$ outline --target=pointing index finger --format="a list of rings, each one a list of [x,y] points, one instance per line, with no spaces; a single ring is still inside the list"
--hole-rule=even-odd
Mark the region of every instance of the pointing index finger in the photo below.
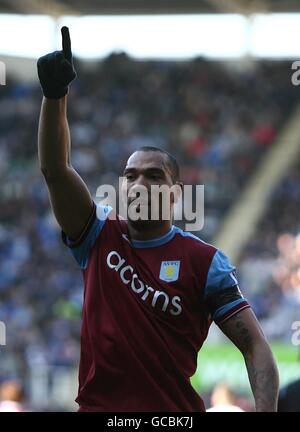
[[[65,26],[61,28],[62,40],[62,47],[64,55],[64,56],[68,61],[72,62],[72,58],[71,43],[69,31],[68,27]]]

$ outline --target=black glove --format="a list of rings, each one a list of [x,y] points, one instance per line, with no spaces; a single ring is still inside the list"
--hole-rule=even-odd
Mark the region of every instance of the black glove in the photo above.
[[[38,75],[42,88],[45,97],[51,99],[60,99],[68,93],[68,86],[76,78],[76,73],[73,64],[71,46],[71,42],[68,27],[61,27],[62,41],[62,51],[55,51],[39,58],[37,63]]]

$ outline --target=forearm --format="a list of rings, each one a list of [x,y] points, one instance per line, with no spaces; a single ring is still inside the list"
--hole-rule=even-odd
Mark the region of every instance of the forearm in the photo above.
[[[37,64],[38,74],[44,96],[40,113],[38,135],[38,155],[40,167],[47,183],[52,208],[57,221],[67,236],[76,240],[81,234],[91,216],[93,208],[93,201],[88,189],[84,182],[78,174],[72,167],[70,161],[70,133],[67,118],[67,97],[69,85],[77,76],[73,65],[70,35],[67,27],[62,27],[62,51],[55,51],[39,58]]]
[[[277,407],[279,386],[279,377],[277,367],[271,351],[267,343],[267,342],[258,344],[253,348],[251,353],[244,355],[250,383],[255,401],[256,411],[259,412],[273,412],[277,411]]]
[[[67,102],[67,98],[66,96],[59,99],[51,99],[43,98],[40,115],[38,134],[38,154],[40,167],[45,175],[48,172],[55,171],[68,166],[70,162],[70,135],[66,112]]]

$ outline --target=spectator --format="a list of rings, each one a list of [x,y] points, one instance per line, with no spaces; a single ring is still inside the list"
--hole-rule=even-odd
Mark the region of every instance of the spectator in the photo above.
[[[0,412],[24,412],[25,409],[22,403],[23,397],[23,391],[20,385],[17,381],[11,380],[13,381],[7,381],[2,383],[0,389]]]
[[[211,407],[206,411],[211,412],[244,412],[237,404],[237,398],[234,393],[227,384],[222,383],[215,386],[212,393],[211,398]]]

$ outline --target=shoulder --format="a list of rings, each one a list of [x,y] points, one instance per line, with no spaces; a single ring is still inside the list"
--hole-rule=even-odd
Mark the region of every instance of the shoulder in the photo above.
[[[209,272],[208,275],[208,279],[214,283],[221,278],[225,277],[227,280],[227,275],[231,274],[231,278],[234,278],[235,267],[231,264],[230,260],[226,254],[215,246],[204,241],[200,238],[189,232],[186,232],[177,227],[175,227],[177,239],[179,246],[184,252],[187,257],[192,264]]]
[[[101,227],[101,236],[98,236],[98,245],[103,245],[104,242],[108,240],[111,244],[112,239],[120,239],[123,234],[127,234],[128,230],[128,221],[117,212],[112,206],[106,205],[96,204],[96,220],[95,224]]]
[[[200,254],[210,256],[211,258],[215,255],[218,250],[216,247],[204,241],[199,237],[187,231],[184,231],[178,227],[174,227],[176,237],[178,241],[181,242],[186,250],[190,251],[191,254],[196,256]]]

